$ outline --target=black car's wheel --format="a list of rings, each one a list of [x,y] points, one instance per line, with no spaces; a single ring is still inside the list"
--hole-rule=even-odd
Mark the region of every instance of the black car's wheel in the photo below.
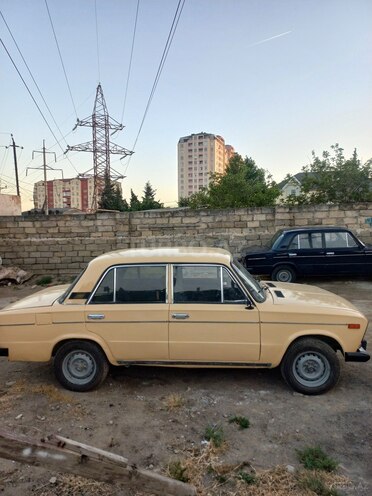
[[[290,266],[282,266],[276,267],[272,273],[272,280],[276,280],[282,282],[295,282],[296,278],[296,274],[294,270]]]
[[[294,343],[287,351],[282,361],[281,368],[282,375],[288,384],[296,391],[304,394],[311,395],[322,394],[329,390],[337,384],[340,374],[340,363],[333,348],[326,343],[318,339],[308,338],[304,338]]]
[[[99,386],[104,380],[108,374],[109,366],[106,357],[99,346],[91,342],[75,340],[77,341],[70,341],[61,346],[57,352],[54,359],[54,369],[56,377],[61,384],[69,390],[83,392],[91,390]]]

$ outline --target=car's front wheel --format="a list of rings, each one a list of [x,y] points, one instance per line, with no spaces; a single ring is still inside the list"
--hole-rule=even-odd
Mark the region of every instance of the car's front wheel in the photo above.
[[[280,282],[284,282],[287,283],[291,282],[295,282],[296,278],[296,275],[295,270],[288,266],[280,266],[276,268],[273,271],[271,276],[272,280],[276,280]]]
[[[336,385],[339,379],[340,373],[340,364],[335,352],[331,346],[321,340],[313,338],[305,338],[297,341],[288,349],[282,361],[281,368],[282,375],[286,381],[295,391],[309,395],[315,395],[324,393]]]
[[[108,374],[109,366],[106,357],[99,346],[92,342],[75,340],[67,342],[60,347],[57,352],[54,359],[54,370],[57,380],[66,388],[73,391],[85,392],[93,389],[99,386],[104,380]]]

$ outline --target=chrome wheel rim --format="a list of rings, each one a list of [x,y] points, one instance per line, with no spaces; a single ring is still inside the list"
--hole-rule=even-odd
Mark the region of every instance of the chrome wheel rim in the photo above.
[[[90,382],[94,377],[96,373],[97,367],[95,360],[91,354],[82,350],[77,351],[73,351],[66,355],[63,361],[62,366],[62,370],[65,377],[68,381],[74,384],[80,385],[84,385]]]
[[[330,377],[331,369],[329,362],[324,355],[314,352],[305,352],[298,355],[297,356],[293,363],[292,371],[295,378],[302,385],[308,387],[317,387],[325,384]]]

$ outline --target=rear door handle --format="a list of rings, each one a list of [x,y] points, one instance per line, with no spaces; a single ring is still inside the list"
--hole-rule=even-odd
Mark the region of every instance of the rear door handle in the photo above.
[[[101,320],[105,318],[105,315],[103,314],[88,314],[88,319],[93,320]]]
[[[326,255],[333,255],[336,253],[332,252],[326,252]]]
[[[183,313],[176,313],[172,314],[172,316],[173,319],[181,320],[185,320],[189,318],[189,314]]]
[[[292,257],[297,256],[297,253],[288,253],[289,257]]]

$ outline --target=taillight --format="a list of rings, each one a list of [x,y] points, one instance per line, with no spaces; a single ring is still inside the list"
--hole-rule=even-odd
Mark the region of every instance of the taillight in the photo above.
[[[360,327],[360,324],[354,324],[350,323],[352,324],[348,324],[348,328],[351,329],[360,329],[361,325]]]

